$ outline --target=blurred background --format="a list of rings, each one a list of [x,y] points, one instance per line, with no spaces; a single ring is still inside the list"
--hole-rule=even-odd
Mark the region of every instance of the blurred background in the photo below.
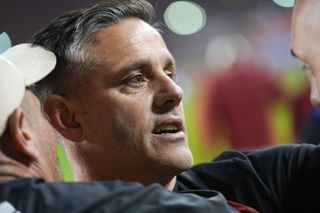
[[[290,22],[294,0],[196,0],[192,1],[150,0],[156,10],[157,18],[164,37],[170,50],[176,59],[178,76],[177,80],[185,92],[183,103],[185,107],[189,141],[194,157],[194,164],[211,160],[225,149],[256,149],[278,144],[299,143],[318,143],[320,137],[316,131],[320,122],[320,114],[318,110],[313,109],[309,101],[309,89],[306,75],[301,69],[301,64],[290,55]],[[0,52],[15,44],[30,41],[33,34],[46,25],[49,21],[67,11],[96,3],[96,0],[58,0],[52,1],[30,0],[26,1],[12,0],[2,0],[0,10]],[[58,152],[63,170],[65,180],[72,180],[72,176],[68,162],[60,146]]]

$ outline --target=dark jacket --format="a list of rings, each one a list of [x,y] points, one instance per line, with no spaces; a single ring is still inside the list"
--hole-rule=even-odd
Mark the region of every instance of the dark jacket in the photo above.
[[[190,192],[201,189],[212,190],[216,190],[220,192],[225,196],[227,200],[235,201],[252,207],[262,213],[285,213],[320,212],[320,181],[320,147],[312,145],[302,144],[304,145],[285,145],[262,150],[244,152],[232,151],[227,151],[223,153],[216,159],[209,163],[204,163],[184,172],[177,177],[177,183],[174,190],[178,192],[186,191]]]
[[[193,194],[178,194],[174,192],[170,192],[161,186],[156,184],[146,187],[139,184],[131,183],[126,183],[118,181],[108,182],[74,183],[47,183],[40,179],[21,178],[8,182],[4,182],[0,184],[0,213],[7,213],[19,212],[24,213],[85,213],[92,212],[125,213],[129,212],[140,213],[145,213],[149,212],[156,213],[167,213],[171,212],[176,213],[209,213],[230,213],[237,212],[234,208],[230,207],[222,195],[213,191],[209,200]]]

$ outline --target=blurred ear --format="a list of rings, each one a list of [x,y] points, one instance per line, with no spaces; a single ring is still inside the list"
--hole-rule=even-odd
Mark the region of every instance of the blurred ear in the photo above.
[[[73,111],[71,105],[67,99],[61,96],[57,95],[50,95],[45,102],[44,107],[44,109],[49,118],[49,121],[54,128],[63,136],[68,139],[74,142],[80,142],[84,140],[82,132],[82,127],[80,123],[79,123],[75,120]]]
[[[25,111],[24,113],[21,108],[17,108],[11,115],[8,120],[9,131],[10,133],[10,142],[15,150],[20,154],[31,160],[38,160],[39,153],[38,148],[36,142],[36,137],[28,125],[27,124]]]

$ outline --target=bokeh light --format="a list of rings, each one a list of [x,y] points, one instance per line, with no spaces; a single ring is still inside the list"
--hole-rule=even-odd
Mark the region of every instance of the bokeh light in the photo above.
[[[295,2],[295,0],[273,0],[273,2],[282,7],[293,7]]]
[[[170,4],[165,11],[164,15],[164,19],[166,24],[170,30],[177,34],[183,35],[187,35],[192,34],[201,30],[204,26],[206,22],[206,14],[203,8],[197,4],[193,2],[187,1],[177,1]]]
[[[0,34],[0,54],[4,52],[5,50],[9,49],[12,45],[11,40],[9,36],[6,32],[4,32]]]
[[[212,70],[223,70],[230,66],[237,61],[244,61],[252,59],[253,53],[253,48],[250,42],[243,35],[239,34],[227,34],[216,37],[212,38],[210,42],[209,42],[205,51],[205,60],[206,66]]]

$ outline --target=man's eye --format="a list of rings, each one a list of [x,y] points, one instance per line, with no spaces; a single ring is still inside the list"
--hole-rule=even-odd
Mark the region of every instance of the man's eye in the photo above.
[[[128,79],[127,82],[130,84],[140,84],[146,81],[145,77],[143,75],[139,74],[140,75],[136,75]]]
[[[176,81],[176,74],[172,72],[167,72],[167,76],[173,80],[174,81]]]

